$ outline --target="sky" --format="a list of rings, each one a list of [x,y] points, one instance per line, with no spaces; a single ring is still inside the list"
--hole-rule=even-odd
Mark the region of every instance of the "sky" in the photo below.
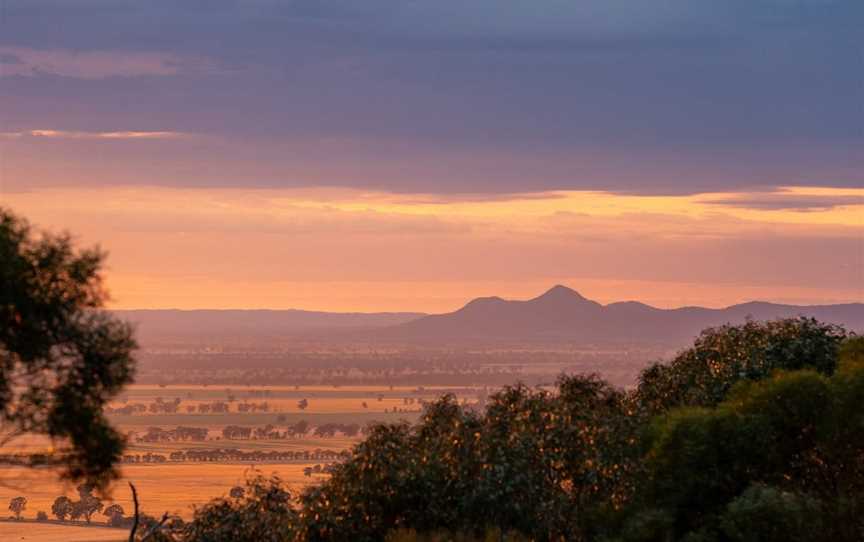
[[[449,311],[478,295],[529,298],[560,282],[600,302],[636,299],[662,307],[689,305],[722,306],[753,299],[808,304],[864,300],[864,3],[857,0],[425,0],[75,0],[0,0],[0,202],[44,229],[72,231],[83,245],[98,244],[109,252],[106,277],[116,308],[296,308],[343,311]]]

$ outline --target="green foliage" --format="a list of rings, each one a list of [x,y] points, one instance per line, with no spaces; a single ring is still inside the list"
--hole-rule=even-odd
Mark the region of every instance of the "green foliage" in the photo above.
[[[720,519],[719,530],[729,542],[808,542],[819,539],[825,531],[822,503],[806,495],[782,490],[768,486],[757,484],[750,487],[738,497],[729,503]]]
[[[650,367],[635,393],[625,393],[592,376],[560,377],[555,391],[512,385],[491,396],[483,413],[465,409],[451,395],[427,405],[420,422],[374,425],[345,462],[335,466],[329,479],[301,493],[297,509],[288,504],[260,508],[254,495],[281,491],[276,483],[260,479],[199,511],[182,540],[414,541],[461,540],[544,540],[642,542],[767,542],[827,537],[842,542],[864,539],[864,364],[860,364],[860,343],[837,328],[803,318],[707,330],[692,349],[680,354],[669,367]]]
[[[76,250],[68,235],[35,235],[24,221],[0,207],[0,424],[19,431],[44,434],[68,446],[60,454],[66,477],[102,485],[117,475],[114,466],[121,455],[124,440],[109,424],[102,412],[103,406],[132,378],[133,364],[131,353],[136,346],[129,327],[99,310],[106,299],[100,274],[104,254],[97,250]]]
[[[282,542],[295,539],[296,512],[291,501],[291,495],[284,489],[279,477],[267,478],[257,476],[248,481],[243,495],[239,497],[217,499],[196,510],[194,520],[185,526],[182,532],[182,540],[189,542]]]
[[[591,521],[600,510],[620,505],[631,490],[629,479],[638,423],[627,396],[594,377],[564,377],[558,381],[558,394],[516,386],[505,388],[491,397],[484,416],[463,410],[451,396],[428,405],[418,426],[382,425],[372,428],[366,440],[354,449],[351,460],[337,467],[328,481],[302,495],[301,521],[305,540],[329,540],[350,536],[355,540],[379,540],[389,531],[400,528],[428,532],[445,529],[480,535],[488,526],[535,537],[555,536],[575,540],[585,539],[596,526]]]
[[[864,366],[864,337],[853,336],[849,338],[841,344],[838,356],[841,370],[847,369],[850,370],[855,368]]]
[[[652,446],[647,458],[650,477],[639,498],[644,506],[666,510],[674,518],[666,535],[675,541],[690,533],[724,529],[728,538],[737,523],[755,522],[765,510],[787,506],[791,511],[796,506],[820,507],[822,518],[830,518],[822,532],[830,525],[834,540],[859,540],[864,528],[860,515],[864,501],[864,398],[864,368],[826,377],[811,371],[781,373],[761,382],[739,384],[731,392],[727,401],[712,409],[688,408],[676,410],[656,420],[651,433]],[[774,531],[766,527],[754,534],[753,540],[774,540]]]
[[[737,382],[743,380],[755,381],[766,378],[775,370],[791,370],[812,369],[824,375],[832,375],[837,366],[838,351],[847,334],[841,328],[806,318],[793,318],[766,322],[751,321],[739,326],[728,325],[703,331],[697,339],[693,347],[682,352],[668,365],[655,364],[641,373],[637,393],[640,403],[653,412],[658,413],[677,406],[715,406],[724,399],[729,389]]]

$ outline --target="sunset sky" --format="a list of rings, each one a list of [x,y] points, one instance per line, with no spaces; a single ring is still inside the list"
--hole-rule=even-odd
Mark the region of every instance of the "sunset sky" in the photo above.
[[[862,66],[864,3],[859,0],[434,0],[152,0],[6,0],[0,15],[0,204],[51,230],[69,229],[85,244],[99,244],[110,252],[106,276],[117,308],[295,308],[348,311],[408,310],[447,311],[481,294],[525,299],[561,282],[600,302],[636,299],[659,306],[721,306],[754,299],[800,303],[864,301],[864,76]]]

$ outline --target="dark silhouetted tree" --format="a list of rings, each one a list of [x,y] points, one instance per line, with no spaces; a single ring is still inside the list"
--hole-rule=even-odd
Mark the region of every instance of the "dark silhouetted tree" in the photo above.
[[[26,497],[18,496],[11,499],[9,506],[9,510],[13,512],[17,520],[21,520],[21,515],[26,508],[27,501]]]
[[[107,517],[107,524],[113,526],[119,526],[123,524],[125,512],[122,506],[118,504],[112,504],[103,510],[103,515]]]
[[[89,524],[93,515],[103,509],[103,504],[100,499],[92,494],[93,487],[87,484],[83,484],[78,486],[77,490],[79,494],[79,500],[72,503],[72,514],[73,518],[84,517],[85,521]]]
[[[66,520],[66,518],[72,514],[72,502],[67,496],[61,496],[56,498],[51,508],[51,512],[61,522]]]
[[[107,298],[100,273],[105,254],[97,249],[76,250],[69,235],[35,234],[24,220],[0,207],[0,423],[17,431],[47,435],[60,447],[60,453],[47,459],[63,465],[65,477],[101,485],[116,477],[115,465],[121,457],[124,439],[109,425],[102,408],[132,379],[134,364],[132,353],[136,346],[130,326],[99,310]],[[35,455],[30,464],[36,465],[46,460]]]

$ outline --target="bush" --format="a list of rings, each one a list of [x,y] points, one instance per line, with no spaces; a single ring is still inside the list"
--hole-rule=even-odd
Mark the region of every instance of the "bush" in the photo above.
[[[48,521],[48,516],[46,512],[42,511],[38,511],[36,515],[36,520],[40,522],[43,522]]]
[[[680,353],[668,364],[655,364],[641,373],[637,393],[640,403],[655,413],[682,406],[715,406],[724,400],[731,387],[739,381],[756,381],[764,379],[777,370],[795,370],[812,369],[824,375],[832,375],[837,367],[838,352],[848,335],[842,328],[807,318],[792,318],[766,322],[750,321],[742,325],[705,329],[697,339],[694,346]]]
[[[194,520],[184,527],[182,539],[187,542],[282,542],[295,539],[297,514],[293,507],[290,493],[283,488],[281,480],[277,477],[267,478],[256,476],[248,481],[242,496],[236,496],[229,499],[216,499],[195,511]]]
[[[760,484],[755,484],[730,503],[720,521],[720,529],[730,542],[807,542],[820,539],[824,531],[821,503],[817,500],[802,494],[786,491]]]

